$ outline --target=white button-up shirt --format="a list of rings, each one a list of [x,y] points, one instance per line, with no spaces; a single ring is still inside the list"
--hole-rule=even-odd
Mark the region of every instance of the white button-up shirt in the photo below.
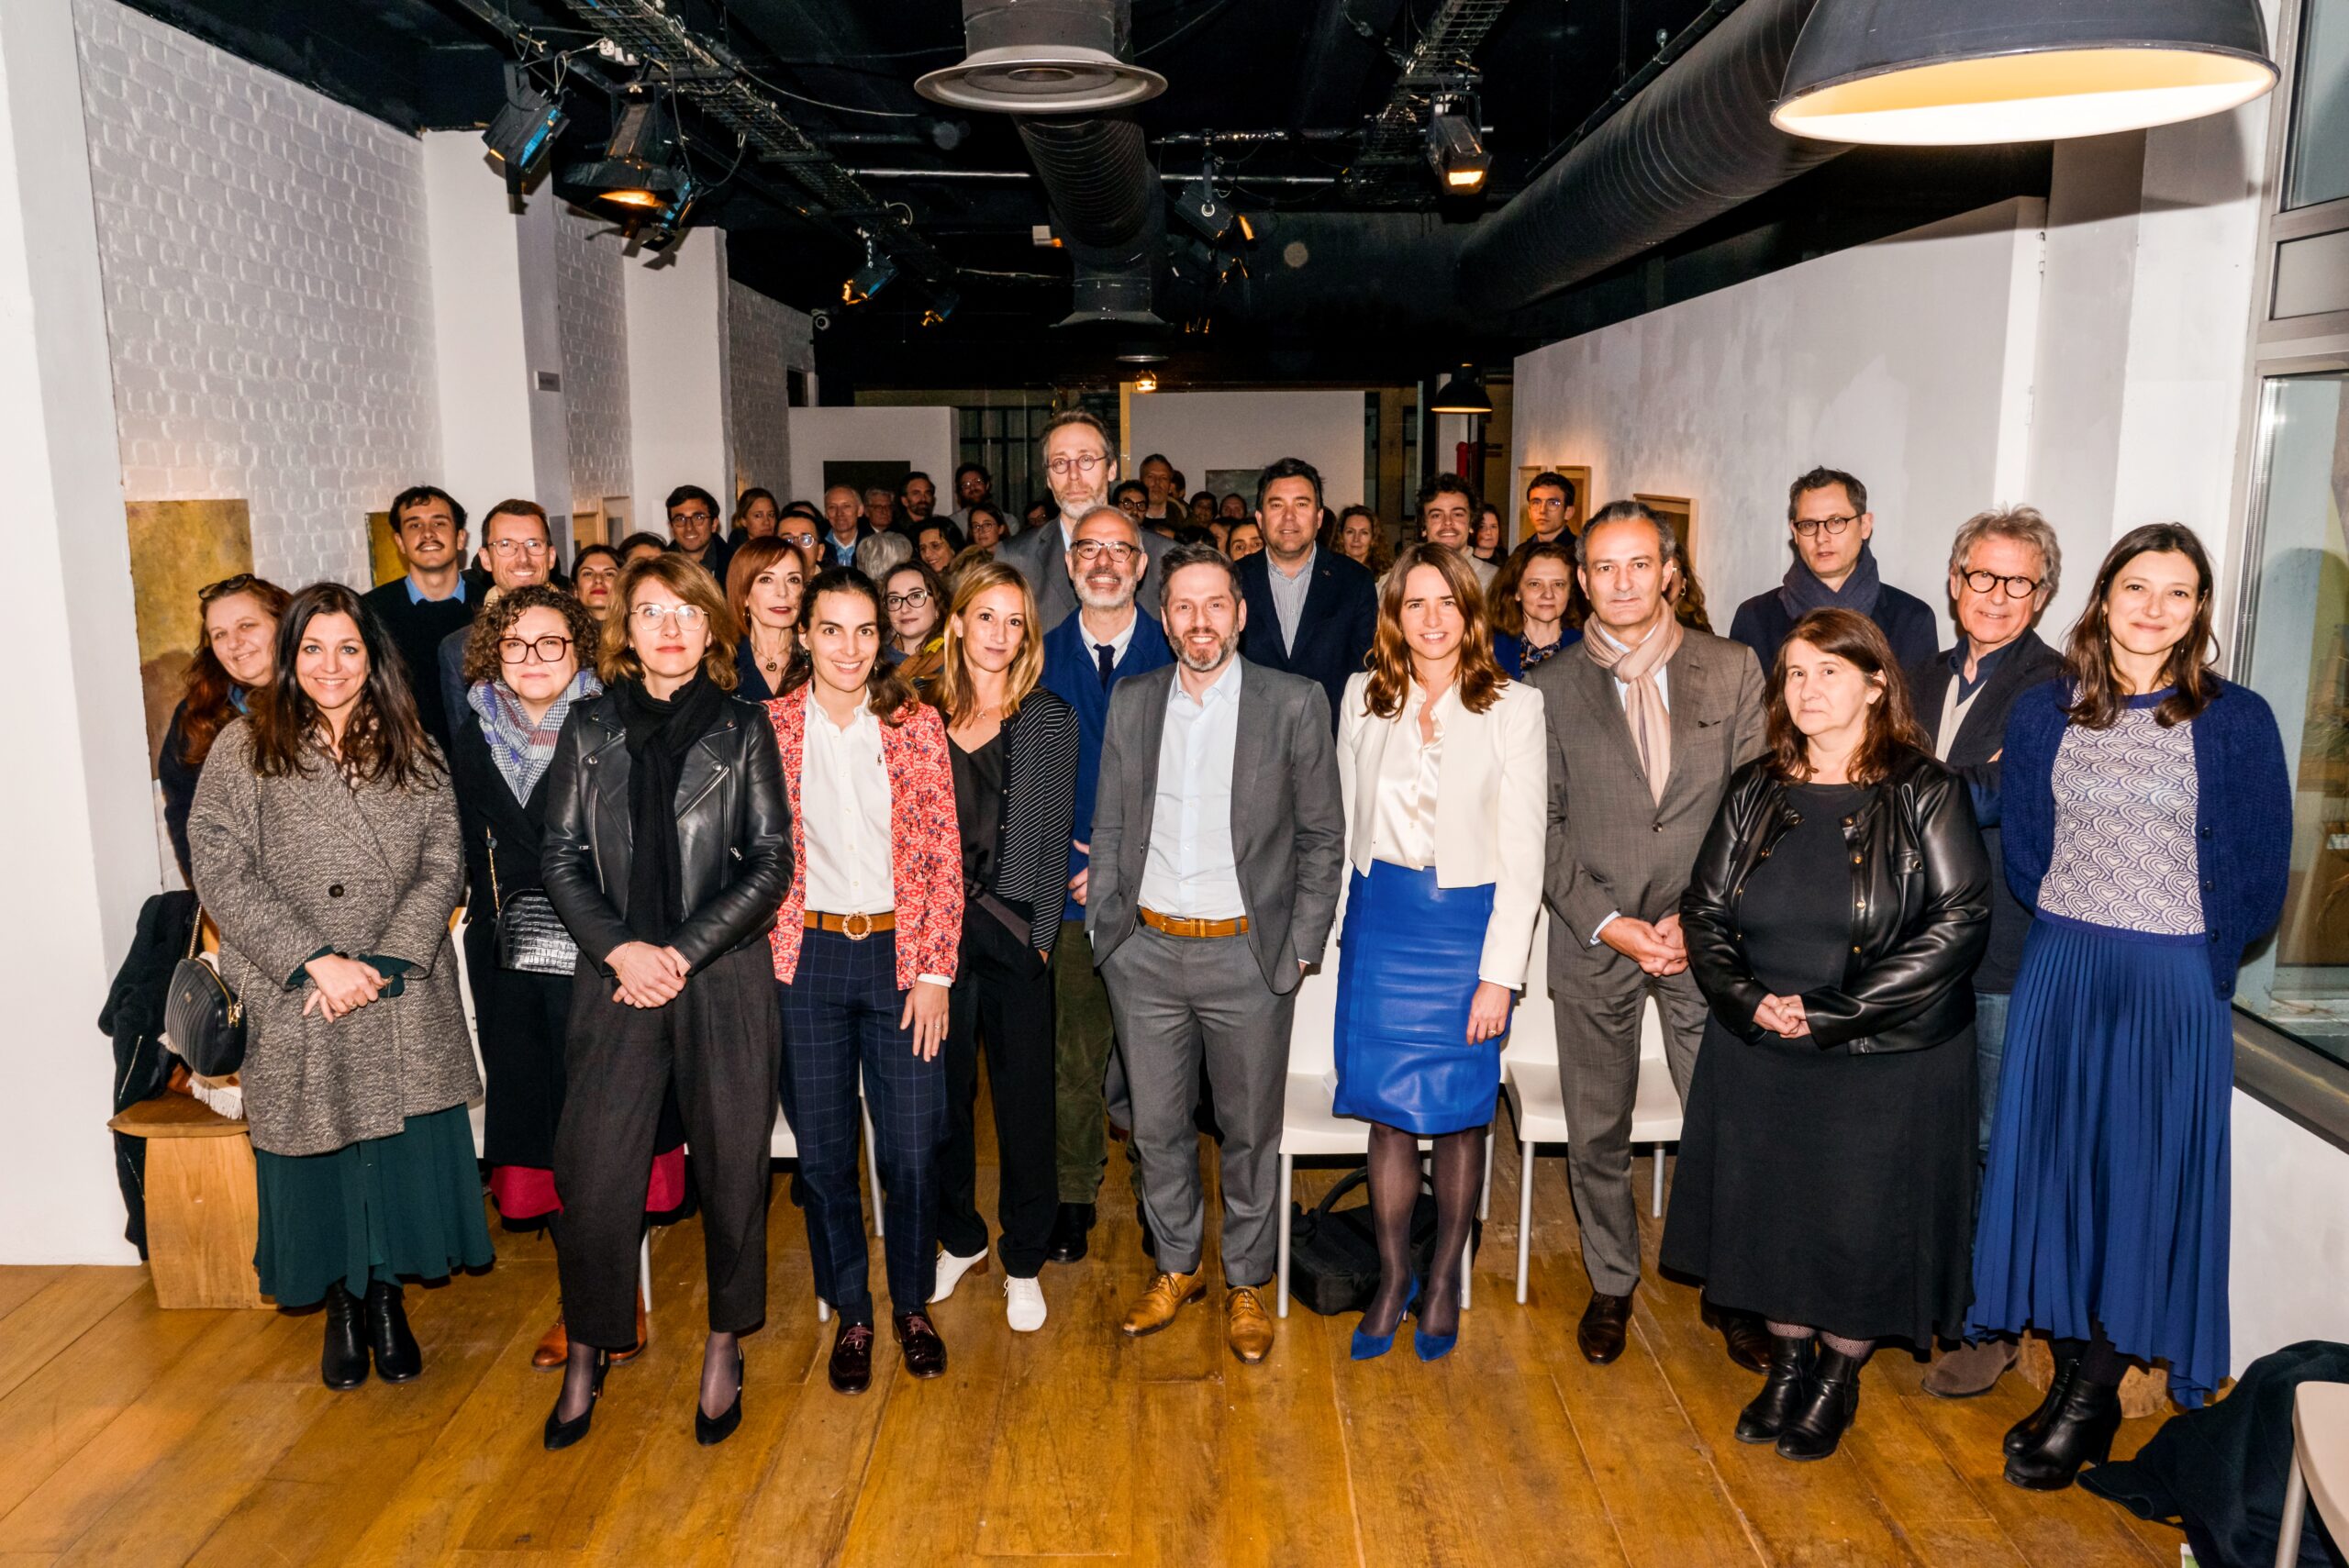
[[[1234,756],[1242,678],[1241,660],[1234,656],[1199,700],[1191,698],[1179,675],[1172,681],[1158,765],[1153,821],[1139,896],[1142,906],[1170,917],[1216,920],[1241,917],[1246,912],[1237,876],[1231,822]]]
[[[818,703],[811,684],[807,695],[800,798],[806,862],[806,910],[831,915],[878,915],[895,910],[894,854],[891,824],[892,787],[882,752],[880,722],[862,700],[850,725],[837,726]],[[925,974],[918,978],[943,985],[952,984],[947,977]]]

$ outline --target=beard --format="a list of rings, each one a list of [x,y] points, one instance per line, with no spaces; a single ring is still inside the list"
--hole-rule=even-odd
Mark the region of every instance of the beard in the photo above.
[[[1097,586],[1090,575],[1074,577],[1071,584],[1081,606],[1097,612],[1122,610],[1132,603],[1137,584],[1120,577],[1113,589],[1105,590]]]
[[[1203,658],[1194,652],[1187,639],[1179,639],[1174,644],[1176,656],[1182,665],[1195,673],[1210,673],[1222,668],[1233,655],[1237,646],[1237,633],[1219,639],[1212,654]]]

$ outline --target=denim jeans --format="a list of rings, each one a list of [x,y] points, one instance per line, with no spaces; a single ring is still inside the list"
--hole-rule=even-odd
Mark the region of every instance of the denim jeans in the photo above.
[[[1998,1103],[2004,1040],[2007,1029],[2010,993],[1976,992],[1976,1013],[1975,1025],[1978,1093],[1977,1160],[1987,1162],[1992,1127]]]

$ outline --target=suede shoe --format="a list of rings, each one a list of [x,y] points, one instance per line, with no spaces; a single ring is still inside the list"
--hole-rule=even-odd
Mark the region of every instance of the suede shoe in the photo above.
[[[1197,1273],[1179,1274],[1162,1273],[1154,1277],[1151,1285],[1129,1308],[1119,1327],[1128,1336],[1138,1337],[1156,1332],[1172,1324],[1181,1307],[1205,1296],[1204,1278]]]
[[[2018,1347],[2003,1340],[1989,1340],[1976,1343],[1962,1344],[1937,1357],[1920,1383],[1924,1392],[1936,1397],[1954,1400],[1976,1397],[1989,1392],[2017,1360]]]

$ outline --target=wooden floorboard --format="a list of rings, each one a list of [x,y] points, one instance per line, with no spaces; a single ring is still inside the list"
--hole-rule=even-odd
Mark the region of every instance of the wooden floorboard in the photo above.
[[[1562,1159],[1538,1161],[1529,1303],[1511,1300],[1518,1171],[1504,1156],[1459,1350],[1442,1363],[1419,1363],[1406,1330],[1381,1362],[1349,1360],[1351,1322],[1293,1309],[1266,1365],[1244,1368],[1225,1351],[1211,1227],[1209,1299],[1144,1340],[1116,1332],[1126,1301],[1147,1282],[1120,1154],[1114,1154],[1090,1259],[1045,1272],[1050,1322],[1033,1337],[1004,1329],[999,1263],[935,1310],[952,1355],[947,1377],[917,1383],[895,1366],[879,1243],[871,1268],[883,1323],[872,1391],[850,1399],[828,1388],[801,1216],[777,1190],[771,1240],[769,1324],[748,1340],[744,1423],[731,1442],[706,1451],[691,1434],[705,1291],[696,1225],[655,1233],[653,1344],[611,1374],[592,1435],[564,1454],[545,1454],[538,1435],[560,1381],[528,1362],[559,1300],[551,1253],[540,1239],[503,1235],[492,1272],[406,1295],[429,1369],[417,1383],[332,1394],[317,1383],[317,1316],[159,1309],[142,1269],[0,1268],[0,1568],[55,1563],[573,1565],[1044,1562],[1207,1568],[1232,1565],[1697,1565],[1917,1564],[1921,1568],[2167,1568],[2181,1539],[2083,1493],[2026,1494],[2002,1482],[1998,1436],[2032,1397],[2015,1379],[1984,1398],[1952,1404],[1923,1395],[1915,1361],[1887,1350],[1867,1368],[1858,1428],[1831,1461],[1795,1466],[1729,1436],[1755,1380],[1728,1363],[1690,1289],[1650,1279],[1638,1293],[1631,1347],[1614,1366],[1590,1367],[1572,1349],[1585,1286]],[[1309,1168],[1298,1182],[1307,1202],[1337,1174]],[[2127,1427],[2118,1451],[2132,1451],[2158,1423]],[[1642,1217],[1650,1269],[1661,1226]]]

